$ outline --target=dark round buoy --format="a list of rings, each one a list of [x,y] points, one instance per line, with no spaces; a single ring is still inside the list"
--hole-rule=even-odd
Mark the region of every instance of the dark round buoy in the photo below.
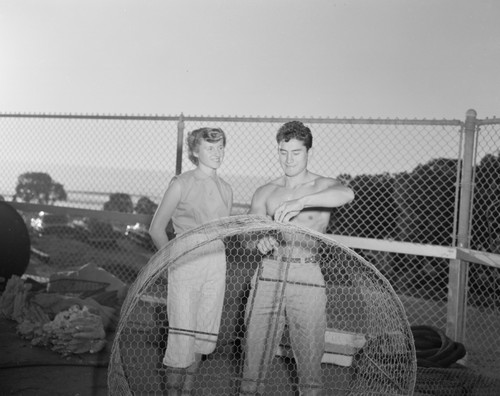
[[[29,264],[31,248],[29,233],[25,223],[22,217],[12,206],[5,202],[0,201],[0,277],[8,279],[13,275],[21,276],[24,272]]]

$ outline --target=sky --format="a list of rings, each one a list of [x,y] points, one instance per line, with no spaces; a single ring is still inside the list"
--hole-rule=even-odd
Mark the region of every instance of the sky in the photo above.
[[[467,109],[476,109],[479,119],[500,116],[500,0],[149,0],[0,0],[0,113],[135,115],[246,116],[358,118],[464,119]]]

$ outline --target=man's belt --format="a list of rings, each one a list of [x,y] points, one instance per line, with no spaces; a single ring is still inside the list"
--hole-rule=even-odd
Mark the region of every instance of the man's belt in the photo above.
[[[268,258],[273,259],[277,261],[293,263],[315,263],[319,262],[319,257],[316,255],[308,257],[295,257],[297,258],[287,256],[285,255],[277,255],[273,253]]]

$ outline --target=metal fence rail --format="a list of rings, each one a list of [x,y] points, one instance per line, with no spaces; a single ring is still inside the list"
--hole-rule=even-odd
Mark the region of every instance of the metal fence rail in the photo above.
[[[354,189],[357,198],[350,204],[333,211],[328,231],[332,237],[357,251],[381,271],[401,298],[412,324],[429,324],[446,330],[452,338],[464,342],[468,350],[467,363],[486,372],[499,373],[500,338],[497,331],[500,321],[500,119],[477,120],[475,112],[469,111],[465,120],[300,119],[312,129],[314,137],[310,171],[340,178]],[[280,175],[276,152],[275,132],[288,118],[251,118],[172,116],[119,116],[0,114],[0,194],[23,214],[32,234],[33,258],[35,262],[28,270],[47,275],[93,261],[127,282],[132,282],[153,253],[145,228],[173,174],[192,168],[183,150],[185,133],[201,126],[219,126],[227,133],[228,141],[225,160],[219,174],[233,186],[235,197],[235,214],[244,213],[257,186]],[[28,193],[29,188],[19,188],[20,182],[35,183],[34,177],[21,180],[20,175],[31,173],[49,174],[52,188],[42,201]],[[62,227],[36,227],[38,213],[42,210],[64,216]],[[37,258],[36,251],[46,254]]]

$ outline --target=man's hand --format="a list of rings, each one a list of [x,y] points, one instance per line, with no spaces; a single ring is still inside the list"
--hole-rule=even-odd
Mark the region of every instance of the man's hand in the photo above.
[[[279,246],[279,244],[275,238],[270,236],[265,236],[267,237],[264,237],[258,241],[257,246],[258,250],[264,255]]]
[[[290,221],[293,217],[297,216],[304,208],[304,205],[298,200],[291,200],[282,203],[278,207],[275,212],[274,216],[274,220],[278,222],[286,222]]]

